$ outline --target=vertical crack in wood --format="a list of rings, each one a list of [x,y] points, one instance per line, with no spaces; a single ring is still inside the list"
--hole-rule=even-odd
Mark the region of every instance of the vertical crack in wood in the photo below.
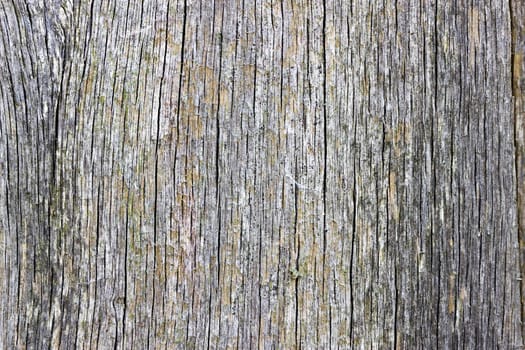
[[[327,114],[327,64],[327,32],[326,24],[327,18],[327,11],[326,0],[323,0],[322,9],[322,58],[323,70],[322,85],[323,107],[322,111],[323,115],[323,167],[322,190],[322,230],[323,244],[322,267],[322,289],[323,301],[328,304],[328,309],[329,313],[328,318],[328,339],[329,347],[332,348],[331,339],[332,341],[332,323],[330,299],[330,293],[326,291],[330,289],[324,285],[330,280],[325,276],[326,266],[327,234],[326,218],[327,214],[327,183],[328,161],[328,153],[327,124],[328,117]]]

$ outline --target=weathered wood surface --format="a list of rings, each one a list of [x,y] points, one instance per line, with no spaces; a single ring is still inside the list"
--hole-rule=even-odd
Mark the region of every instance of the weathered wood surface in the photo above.
[[[0,348],[152,348],[297,348],[414,349],[418,348],[517,349],[523,346],[521,321],[525,288],[520,270],[525,271],[524,1],[387,0],[383,1],[209,0],[77,0],[73,1],[15,0],[0,3]]]
[[[514,103],[516,160],[518,224],[520,254],[520,270],[522,275],[525,274],[525,2],[521,1],[511,2],[512,54],[512,84]],[[522,336],[525,336],[525,278],[521,278],[521,306]]]

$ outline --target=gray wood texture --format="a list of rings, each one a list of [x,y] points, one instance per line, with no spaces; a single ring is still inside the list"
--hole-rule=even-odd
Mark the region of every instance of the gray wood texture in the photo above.
[[[325,0],[0,0],[0,349],[67,349],[522,349],[524,344],[525,322],[525,3],[521,0]]]

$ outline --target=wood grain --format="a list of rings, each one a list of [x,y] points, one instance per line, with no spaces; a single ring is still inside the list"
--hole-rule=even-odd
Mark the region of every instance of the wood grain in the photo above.
[[[14,0],[0,2],[0,348],[107,349],[250,349],[417,349],[422,348],[513,349],[523,348],[525,308],[525,226],[524,1],[362,0],[227,0]]]

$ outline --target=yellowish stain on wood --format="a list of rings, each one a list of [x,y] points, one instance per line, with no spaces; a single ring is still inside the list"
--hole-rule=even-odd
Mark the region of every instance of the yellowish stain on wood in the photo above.
[[[449,275],[449,280],[448,301],[448,313],[451,314],[454,312],[456,299],[455,298],[455,289],[456,275],[457,274],[453,273]]]
[[[476,51],[479,46],[479,11],[476,7],[472,7],[469,11],[468,18],[469,52],[468,56],[468,60],[470,69],[474,69],[476,56]]]
[[[388,187],[389,203],[390,209],[395,222],[399,222],[399,207],[397,201],[397,187],[396,183],[397,177],[395,172],[391,171],[389,174],[389,189]]]

